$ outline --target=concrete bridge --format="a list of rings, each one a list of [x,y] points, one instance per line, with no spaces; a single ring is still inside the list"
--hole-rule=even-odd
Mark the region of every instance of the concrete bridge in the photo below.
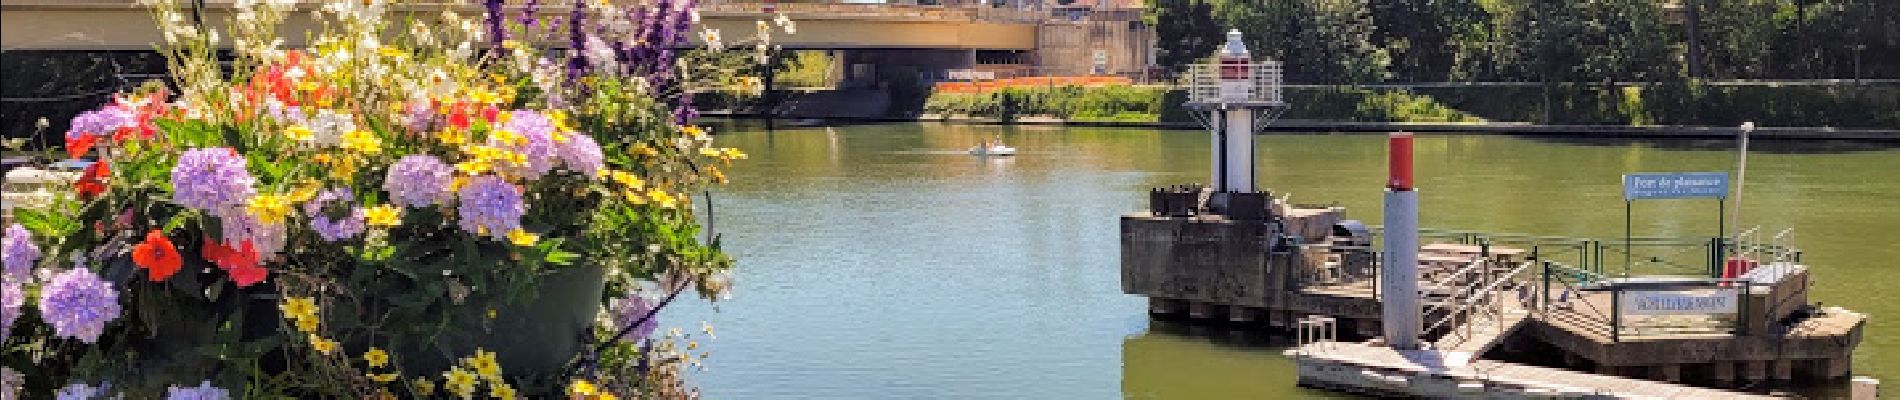
[[[702,27],[721,30],[728,38],[746,37],[755,31],[755,20],[769,20],[782,13],[797,21],[797,34],[774,36],[774,43],[790,49],[914,49],[1031,51],[1038,47],[1038,27],[1049,13],[1038,8],[885,4],[798,3],[784,4],[723,2],[701,5]],[[11,50],[151,50],[161,39],[148,10],[133,0],[0,0],[0,48]],[[448,8],[468,15],[481,13],[479,5],[442,2],[424,2],[392,6],[393,12],[432,15]],[[287,46],[301,46],[305,35],[296,34],[316,27],[306,14],[300,13],[286,22],[284,32]],[[233,0],[208,0],[204,20],[214,26],[222,26],[232,10]],[[543,6],[545,14],[566,13],[557,6]]]

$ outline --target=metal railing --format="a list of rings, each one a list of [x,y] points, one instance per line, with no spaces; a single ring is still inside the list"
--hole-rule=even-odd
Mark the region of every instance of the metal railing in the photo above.
[[[1282,92],[1284,73],[1280,62],[1270,60],[1238,64],[1191,64],[1181,84],[1187,89],[1188,103],[1205,105],[1244,104],[1285,105]],[[1231,84],[1243,80],[1244,84]]]
[[[1494,274],[1487,270],[1495,267],[1494,262],[1486,257],[1473,262],[1472,266],[1484,268],[1481,278],[1459,288],[1455,293],[1462,293],[1462,296],[1454,296],[1456,308],[1446,311],[1443,304],[1427,308],[1425,315],[1431,315],[1435,312],[1444,312],[1443,316],[1421,331],[1429,333],[1447,328],[1446,334],[1438,340],[1452,347],[1461,345],[1476,337],[1473,331],[1480,324],[1491,323],[1502,333],[1505,321],[1504,313],[1512,301],[1523,301],[1522,296],[1511,298],[1507,294],[1520,290],[1520,277],[1531,269],[1536,263],[1526,262],[1518,263],[1516,267],[1506,273]]]
[[[1749,293],[1756,287],[1765,285],[1744,279],[1704,278],[1682,279],[1654,282],[1619,281],[1593,272],[1556,263],[1544,263],[1542,288],[1537,312],[1541,318],[1562,322],[1566,328],[1606,336],[1613,342],[1620,342],[1627,339],[1676,335],[1739,335],[1748,333],[1746,315],[1750,315]],[[1626,314],[1622,303],[1627,294],[1649,292],[1689,292],[1726,293],[1734,296],[1735,312],[1719,314],[1640,316]],[[1608,302],[1607,307],[1598,307],[1603,302]]]

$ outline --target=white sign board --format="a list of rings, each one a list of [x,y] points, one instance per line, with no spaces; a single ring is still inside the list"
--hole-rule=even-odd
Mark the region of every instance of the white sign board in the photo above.
[[[953,80],[995,80],[995,75],[994,71],[982,71],[963,69],[947,70],[947,78]]]
[[[1711,289],[1687,291],[1622,291],[1619,308],[1623,315],[1688,315],[1733,314],[1738,312],[1738,291],[1733,289]]]

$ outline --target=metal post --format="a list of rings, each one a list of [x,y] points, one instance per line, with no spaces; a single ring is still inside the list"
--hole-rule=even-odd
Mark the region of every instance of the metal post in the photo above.
[[[1632,226],[1633,220],[1633,202],[1626,199],[1626,223],[1625,240],[1623,243],[1623,247],[1625,255],[1624,270],[1623,277],[1627,278],[1630,276],[1633,251],[1633,247],[1631,243],[1631,239],[1633,235],[1633,230]]]
[[[1748,300],[1751,288],[1752,281],[1744,281],[1739,285],[1741,289],[1738,293],[1738,302],[1740,307],[1736,317],[1736,335],[1745,335],[1748,333],[1747,324],[1747,320],[1750,313],[1748,307]]]
[[[1549,299],[1551,276],[1550,263],[1546,261],[1540,261],[1542,264],[1542,285],[1539,304],[1539,309],[1541,312],[1548,313]]]
[[[1743,206],[1743,197],[1745,182],[1746,164],[1749,135],[1755,128],[1754,122],[1745,122],[1740,128],[1739,137],[1735,196],[1737,200],[1737,207],[1732,213],[1733,222],[1729,225],[1735,226],[1739,230],[1743,229],[1743,225],[1740,219]]]
[[[1613,287],[1612,294],[1612,315],[1611,326],[1613,342],[1620,343],[1620,319],[1621,313],[1620,308],[1622,287]]]

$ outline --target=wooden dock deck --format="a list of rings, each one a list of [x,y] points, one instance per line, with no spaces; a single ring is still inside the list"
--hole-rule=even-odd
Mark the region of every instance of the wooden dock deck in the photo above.
[[[1360,343],[1320,342],[1303,346],[1293,353],[1300,368],[1301,384],[1381,394],[1428,398],[1571,396],[1602,396],[1613,398],[1702,399],[1767,399],[1776,397],[1645,380],[1486,360],[1474,360],[1470,353],[1433,350],[1400,350]]]

